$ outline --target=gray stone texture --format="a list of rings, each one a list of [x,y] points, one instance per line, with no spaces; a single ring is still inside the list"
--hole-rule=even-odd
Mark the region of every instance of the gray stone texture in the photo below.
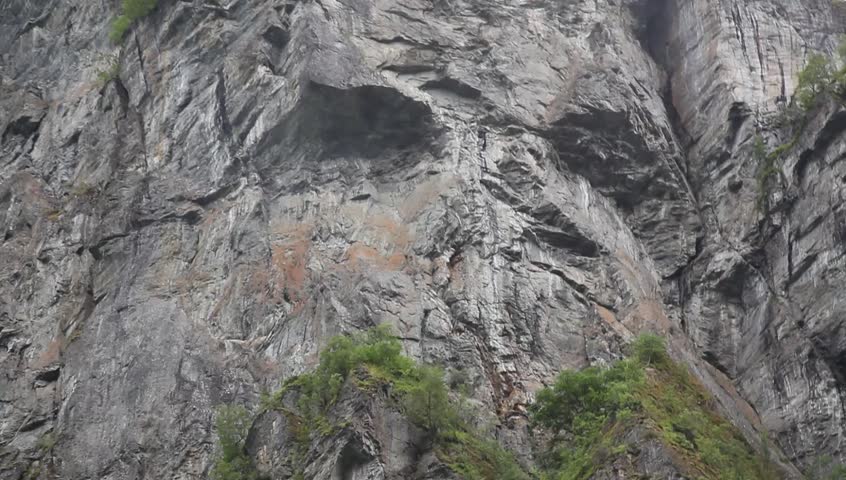
[[[767,431],[790,477],[824,454],[846,462],[845,194],[846,114],[833,100],[817,108],[780,162],[782,174],[769,188],[769,211],[756,210],[758,162],[751,147],[759,134],[772,150],[793,136],[775,123],[795,87],[796,76],[810,53],[835,51],[846,17],[840,1],[809,0],[164,0],[116,46],[107,39],[119,2],[102,0],[3,0],[0,11],[0,479],[205,479],[214,459],[213,410],[221,403],[257,405],[259,394],[312,367],[329,337],[386,322],[394,325],[408,355],[467,373],[480,411],[494,420],[498,439],[531,465],[526,410],[534,392],[562,369],[605,363],[619,357],[631,336],[647,328],[669,336],[673,356],[689,365],[752,443]],[[409,451],[419,432],[383,401],[348,392],[335,413],[357,421],[323,445],[311,446],[307,473],[314,479],[452,478],[430,453]],[[284,420],[267,412],[254,425],[249,449],[272,478],[286,478]],[[645,473],[675,478],[660,445],[645,440]],[[119,75],[112,82],[98,79],[116,61]],[[357,459],[345,473],[335,467],[345,458]],[[610,466],[596,478],[613,478]]]

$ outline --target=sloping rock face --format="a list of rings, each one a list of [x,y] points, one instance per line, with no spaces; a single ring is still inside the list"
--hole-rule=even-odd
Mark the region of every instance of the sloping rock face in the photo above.
[[[781,449],[789,476],[824,454],[846,462],[846,357],[843,193],[846,115],[833,103],[816,110],[782,163],[783,175],[765,211],[756,208],[758,163],[752,150],[756,134],[773,147],[791,140],[773,122],[795,87],[796,74],[810,53],[834,51],[845,19],[838,2],[823,0],[594,0],[234,0],[228,2],[164,0],[116,47],[107,38],[118,2],[6,0],[0,11],[0,478],[204,478],[214,458],[213,406],[223,403],[255,404],[260,392],[310,368],[329,336],[387,322],[394,326],[410,356],[468,374],[477,399],[498,422],[498,440],[531,464],[525,408],[535,390],[561,369],[613,361],[632,334],[647,328],[669,335],[674,356],[688,364],[751,441],[766,431]],[[450,478],[407,463],[403,446],[366,445],[372,472],[351,476],[332,468],[346,447],[335,444],[308,469],[338,478],[375,478],[407,468],[426,478]],[[398,421],[377,431],[412,428]]]

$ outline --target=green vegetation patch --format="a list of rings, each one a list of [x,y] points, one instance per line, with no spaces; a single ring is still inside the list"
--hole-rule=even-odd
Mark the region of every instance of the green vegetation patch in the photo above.
[[[799,72],[797,87],[795,93],[795,97],[799,105],[802,109],[807,111],[816,106],[821,94],[830,91],[834,79],[832,70],[831,60],[825,56],[819,54],[815,54],[810,56],[803,70]]]
[[[817,459],[809,469],[808,476],[809,480],[846,480],[846,465],[838,464],[831,458],[827,456],[824,456]]]
[[[366,392],[389,391],[391,400],[409,419],[428,433],[429,448],[457,475],[468,480],[530,480],[584,480],[625,454],[638,455],[638,445],[627,445],[628,434],[636,428],[644,429],[644,439],[659,439],[672,453],[674,462],[685,475],[698,480],[775,479],[782,477],[767,454],[757,454],[746,442],[738,430],[716,412],[712,398],[684,367],[672,362],[661,337],[643,334],[632,345],[632,357],[613,363],[609,368],[591,367],[578,371],[564,370],[553,385],[538,392],[536,401],[530,408],[533,429],[553,435],[547,449],[538,455],[540,469],[529,474],[492,438],[471,426],[472,414],[464,399],[445,384],[443,369],[429,365],[419,365],[401,353],[401,344],[384,325],[355,335],[334,337],[323,351],[317,369],[289,380],[279,391],[262,398],[262,409],[280,411],[285,415],[294,443],[290,459],[295,479],[304,479],[306,457],[313,440],[330,435],[346,425],[333,425],[326,416],[346,384]],[[213,480],[258,480],[258,473],[243,447],[252,419],[244,407],[227,405],[218,410],[216,423],[221,453],[212,471]],[[811,479],[844,480],[842,467],[826,463]]]
[[[838,50],[839,63],[843,66],[837,69],[833,58],[819,54],[814,54],[809,57],[803,69],[799,72],[796,89],[794,94],[796,102],[803,111],[807,111],[817,106],[824,94],[834,95],[842,99],[846,93],[846,37],[842,37]]]
[[[587,479],[611,458],[626,451],[629,447],[622,438],[635,425],[643,425],[673,451],[688,475],[700,479],[773,479],[781,477],[768,460],[757,454],[745,441],[738,430],[716,412],[706,391],[685,368],[670,360],[660,338],[652,335],[638,337],[634,345],[632,358],[616,362],[608,368],[591,367],[580,371],[563,371],[554,385],[539,392],[532,410],[534,424],[556,434],[550,450],[542,457],[543,478],[562,480]]]
[[[123,0],[122,5],[122,13],[112,23],[109,37],[112,42],[116,43],[120,43],[128,30],[135,21],[148,15],[154,10],[159,0]]]
[[[438,457],[456,473],[466,480],[486,480],[490,479],[507,480],[522,480],[530,478],[518,465],[511,454],[505,450],[494,440],[485,438],[465,428],[453,428],[445,431],[439,436],[435,451]]]
[[[259,477],[250,457],[245,453],[245,443],[249,429],[252,423],[252,419],[245,407],[238,405],[224,405],[217,410],[216,419],[216,427],[220,449],[220,453],[211,472],[211,479],[216,480],[258,480]]]
[[[264,400],[265,408],[282,411],[286,414],[299,447],[295,451],[292,462],[302,476],[302,462],[312,439],[330,434],[343,425],[331,425],[325,414],[337,401],[343,386],[349,382],[363,391],[372,392],[387,386],[396,405],[412,422],[425,430],[428,440],[441,460],[457,473],[468,479],[500,478],[506,480],[529,479],[528,475],[519,466],[513,456],[492,439],[487,438],[473,428],[461,412],[460,401],[452,398],[441,368],[429,365],[419,365],[401,353],[401,342],[391,334],[389,325],[381,325],[356,335],[333,337],[320,356],[320,363],[314,372],[301,375],[290,380],[278,391]],[[285,395],[296,392],[298,396],[296,410],[284,408]]]
[[[117,55],[111,55],[107,56],[105,55],[100,58],[106,65],[105,67],[97,71],[97,82],[101,87],[118,78],[120,71],[120,63]]]

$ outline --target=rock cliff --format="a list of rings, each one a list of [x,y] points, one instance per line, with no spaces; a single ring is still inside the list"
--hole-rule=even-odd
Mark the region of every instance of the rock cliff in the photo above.
[[[0,468],[0,478],[83,479],[206,478],[215,455],[214,407],[225,403],[256,405],[260,394],[313,367],[330,336],[391,323],[409,356],[467,375],[481,415],[495,423],[496,439],[529,466],[535,455],[525,412],[536,391],[562,369],[610,363],[636,333],[650,329],[668,337],[672,356],[687,365],[752,445],[764,433],[771,439],[785,477],[795,478],[822,455],[846,462],[846,246],[846,112],[832,100],[809,113],[803,128],[780,126],[779,119],[795,88],[797,74],[812,52],[833,53],[846,24],[846,6],[828,0],[163,0],[116,45],[109,40],[110,24],[121,8],[114,0],[3,0],[0,4]],[[387,407],[383,397],[363,398],[350,391],[337,408],[355,421],[349,433],[317,447],[310,470],[316,479],[453,478],[432,456],[408,456],[416,428]],[[256,457],[289,448],[270,413],[256,423],[248,450]],[[772,150],[785,143],[778,179],[761,183],[755,138]],[[649,446],[661,473],[667,455]]]

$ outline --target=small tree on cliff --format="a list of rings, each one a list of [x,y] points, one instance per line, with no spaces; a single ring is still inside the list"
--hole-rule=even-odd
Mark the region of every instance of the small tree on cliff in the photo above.
[[[245,452],[244,448],[251,421],[249,413],[242,405],[224,405],[217,410],[215,425],[221,450],[220,454],[211,472],[211,478],[215,480],[256,480],[258,476],[250,458]]]
[[[804,69],[799,73],[796,91],[796,98],[799,105],[803,110],[808,110],[814,107],[818,102],[820,95],[830,90],[832,84],[833,76],[830,59],[822,55],[816,54],[810,57]]]

